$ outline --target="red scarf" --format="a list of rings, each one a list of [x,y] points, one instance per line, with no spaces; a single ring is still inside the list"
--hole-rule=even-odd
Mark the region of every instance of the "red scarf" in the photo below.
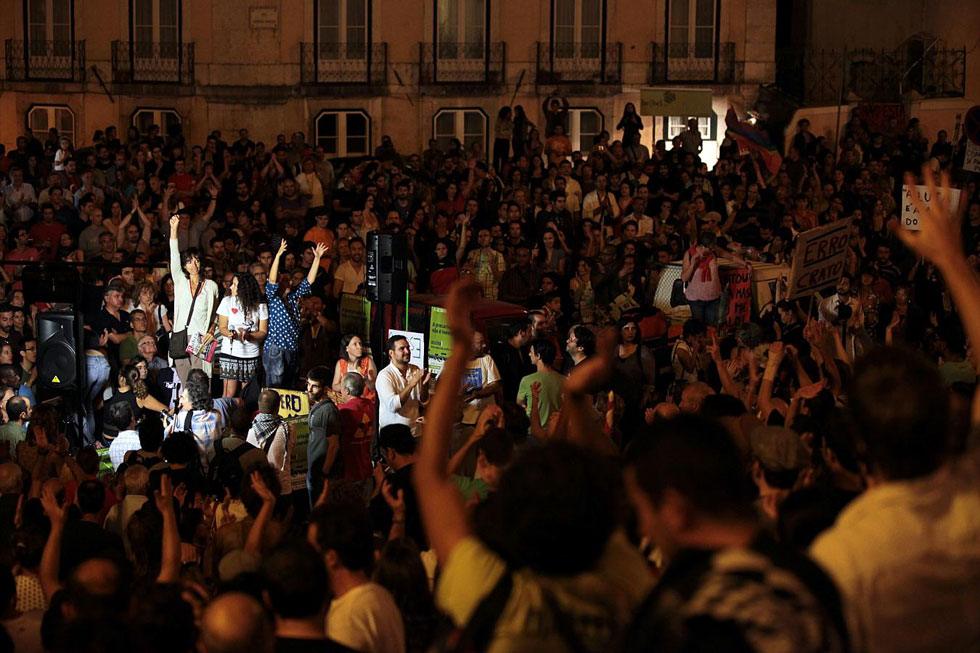
[[[710,263],[715,259],[714,254],[709,252],[706,256],[702,258],[698,264],[698,267],[701,272],[701,282],[710,282],[712,278],[710,267]],[[688,253],[693,259],[696,255],[696,247],[691,247],[688,251]]]

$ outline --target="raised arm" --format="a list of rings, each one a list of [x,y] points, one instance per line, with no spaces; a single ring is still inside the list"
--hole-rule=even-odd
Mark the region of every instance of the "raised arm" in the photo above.
[[[471,310],[480,290],[472,279],[455,282],[448,293],[445,306],[447,323],[452,337],[452,349],[439,378],[439,387],[428,407],[420,450],[413,474],[422,519],[428,537],[440,560],[446,560],[457,543],[471,534],[462,498],[450,475],[447,463],[449,443],[456,412],[456,404],[472,344],[473,328],[470,320]]]
[[[963,253],[961,227],[964,214],[971,199],[965,192],[961,192],[957,212],[952,210],[949,199],[950,181],[947,173],[943,174],[941,180],[942,197],[937,196],[936,176],[927,166],[923,166],[923,182],[931,196],[938,199],[927,208],[914,192],[911,197],[912,204],[920,215],[920,231],[914,231],[898,228],[895,233],[907,247],[917,254],[931,261],[941,273],[952,296],[969,342],[980,343],[980,280]],[[980,390],[974,397],[972,420],[974,425],[980,424]],[[916,182],[911,174],[906,174],[905,184],[912,186]]]
[[[323,256],[327,254],[328,248],[322,243],[317,243],[314,248],[314,259],[307,277],[308,284],[313,285],[320,267],[320,263]],[[278,253],[274,263],[278,272],[279,253]],[[280,249],[283,249],[281,244]]]
[[[51,530],[44,547],[39,572],[39,578],[45,599],[49,601],[52,597],[62,586],[59,580],[61,550],[65,524],[67,520],[68,505],[61,505],[51,487],[45,487],[41,496],[41,501],[43,508],[51,523]]]
[[[261,559],[261,546],[265,529],[272,515],[275,506],[276,498],[272,491],[268,489],[259,471],[252,471],[250,479],[252,488],[263,501],[262,506],[249,531],[245,547],[245,551],[251,554],[257,559]]]
[[[618,334],[616,329],[606,328],[597,337],[596,354],[576,366],[569,375],[563,386],[565,400],[561,412],[558,433],[564,433],[567,440],[601,454],[616,455],[616,447],[597,425],[592,400],[592,394],[598,387],[609,379],[613,366]]]
[[[180,551],[180,539],[175,512],[172,482],[168,474],[162,474],[161,479],[161,485],[159,490],[154,491],[154,498],[156,506],[163,518],[162,552],[161,557],[161,568],[157,579],[157,583],[176,583],[180,577],[181,556]]]

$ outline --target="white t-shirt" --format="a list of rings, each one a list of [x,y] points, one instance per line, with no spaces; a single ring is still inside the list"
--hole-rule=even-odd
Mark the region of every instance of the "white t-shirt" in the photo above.
[[[257,329],[261,320],[269,318],[268,307],[265,303],[260,304],[257,310],[250,315],[246,316],[237,297],[229,295],[222,299],[217,310],[217,314],[228,318],[227,328],[234,333],[239,329],[244,329],[252,331]],[[223,338],[221,353],[239,358],[255,358],[261,354],[259,344],[249,341],[245,342],[228,338]]]
[[[363,264],[358,271],[349,261],[347,261],[338,266],[334,274],[335,280],[340,279],[343,283],[341,290],[342,293],[355,294],[361,284],[365,283],[365,276],[366,268]]]
[[[500,380],[499,372],[491,356],[485,355],[468,362],[466,371],[464,372],[463,387],[471,387],[475,389],[481,389]],[[465,395],[462,399],[462,424],[475,424],[484,407],[496,403],[493,396],[484,397],[467,401]]]
[[[380,585],[370,582],[354,588],[331,602],[326,619],[326,636],[352,649],[369,653],[405,653],[406,648],[404,628],[400,612],[389,592]]]

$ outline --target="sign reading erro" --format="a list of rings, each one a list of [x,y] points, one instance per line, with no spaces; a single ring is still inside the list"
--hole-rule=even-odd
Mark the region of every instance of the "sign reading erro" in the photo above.
[[[816,293],[826,288],[834,287],[843,275],[850,236],[851,219],[849,218],[800,233],[798,238],[791,270],[787,299],[791,300]]]

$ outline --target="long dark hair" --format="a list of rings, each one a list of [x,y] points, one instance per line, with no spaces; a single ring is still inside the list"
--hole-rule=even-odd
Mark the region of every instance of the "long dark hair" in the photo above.
[[[509,120],[511,117],[511,107],[504,105],[506,106],[501,107],[498,113],[498,120]]]
[[[374,569],[373,580],[390,592],[402,616],[406,638],[407,650],[411,652],[428,650],[434,636],[438,617],[433,597],[428,585],[427,576],[416,545],[409,540],[394,540],[386,544]]]
[[[256,313],[260,305],[265,302],[260,288],[254,278],[250,273],[237,273],[236,278],[238,279],[237,298],[246,317],[249,317]]]

